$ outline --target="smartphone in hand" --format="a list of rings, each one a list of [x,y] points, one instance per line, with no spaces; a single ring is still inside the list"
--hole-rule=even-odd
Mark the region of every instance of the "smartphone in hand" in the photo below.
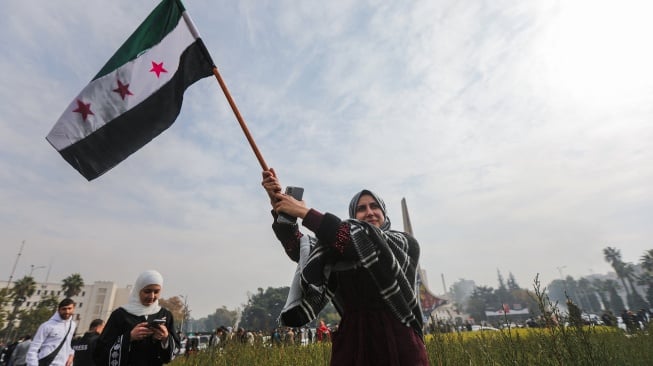
[[[301,201],[303,196],[304,189],[302,187],[288,186],[285,191],[285,194],[289,195],[296,199],[296,200]],[[286,214],[280,211],[277,218],[277,223],[284,224],[292,224],[296,223],[297,218]]]
[[[165,325],[166,321],[165,319],[154,319],[150,321],[149,321],[147,326],[149,327],[147,328],[154,328],[158,329],[159,327],[159,325]]]

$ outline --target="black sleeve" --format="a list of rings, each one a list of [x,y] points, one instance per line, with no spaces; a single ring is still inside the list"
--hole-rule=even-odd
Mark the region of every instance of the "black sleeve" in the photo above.
[[[95,349],[97,348],[97,343],[99,339],[99,335],[95,335],[91,337],[90,338],[88,344],[88,357],[93,358],[95,353]]]
[[[276,218],[279,216],[272,210],[272,215],[274,219],[272,226],[275,235],[284,248],[285,252],[293,262],[298,262],[299,258],[299,242],[302,235],[298,228],[298,224],[294,224],[290,225],[286,224],[278,224]]]
[[[110,359],[111,349],[118,340],[121,335],[125,335],[128,343],[130,329],[125,330],[127,324],[124,315],[121,314],[121,308],[120,308],[112,312],[103,330],[96,343],[93,354],[93,358],[97,366],[113,366]]]
[[[342,222],[340,218],[332,214],[327,212],[324,216],[320,223],[318,228],[312,229],[316,235],[319,240],[329,244],[331,244],[335,242],[337,238],[337,233]]]
[[[166,317],[166,327],[168,330],[169,335],[169,339],[168,348],[164,349],[159,342],[159,350],[160,348],[159,357],[163,363],[169,363],[174,356],[175,352],[180,346],[180,341],[178,336],[174,328],[174,321],[172,313],[168,309],[162,308],[159,314],[158,318]]]

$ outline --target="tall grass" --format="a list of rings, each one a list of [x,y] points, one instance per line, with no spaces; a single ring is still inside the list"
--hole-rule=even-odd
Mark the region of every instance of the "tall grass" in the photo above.
[[[498,332],[476,332],[452,334],[435,334],[426,343],[432,365],[527,365],[584,366],[653,365],[653,340],[649,335],[648,330],[628,335],[616,327],[594,326],[583,326],[579,318],[561,316],[556,305],[551,303],[546,293],[545,289],[541,289],[538,277],[534,281],[535,296],[543,316],[543,328],[516,329],[511,328]],[[574,303],[568,302],[570,309],[574,307]]]
[[[435,335],[427,344],[427,349],[432,365],[555,365],[584,366],[653,365],[653,344],[649,334],[642,333],[627,337],[622,331],[599,326],[582,330],[585,334],[580,337],[574,332],[569,332],[554,338],[550,330],[542,329],[522,329],[509,335],[506,331],[489,333],[471,334],[467,336],[447,334]]]
[[[171,365],[178,366],[196,366],[203,365],[236,366],[245,365],[249,366],[258,365],[282,366],[303,365],[329,365],[331,348],[330,343],[318,343],[304,346],[290,345],[272,347],[254,346],[246,344],[237,343],[233,343],[220,350],[215,350],[201,351],[200,353],[189,356],[180,356],[173,361]]]
[[[474,366],[502,366],[506,365],[525,366],[648,366],[653,365],[653,339],[649,334],[649,329],[632,334],[627,334],[617,328],[601,326],[584,326],[557,313],[555,304],[551,304],[544,290],[540,290],[540,285],[536,276],[534,287],[536,296],[547,326],[540,328],[513,328],[500,331],[467,332],[455,333],[437,333],[426,336],[425,342],[431,365],[438,366],[457,365]],[[241,366],[263,365],[267,366],[320,365],[329,365],[331,348],[329,342],[305,346],[291,345],[275,347],[254,346],[239,344],[229,344],[220,351],[209,350],[187,357],[182,356],[173,361],[173,366],[208,365]],[[565,321],[572,325],[565,326]]]

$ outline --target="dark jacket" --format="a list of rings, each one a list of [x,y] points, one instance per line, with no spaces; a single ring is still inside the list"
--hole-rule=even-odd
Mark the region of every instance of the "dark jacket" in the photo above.
[[[73,364],[76,366],[94,366],[96,365],[93,359],[93,353],[95,349],[96,344],[100,334],[94,331],[90,332],[86,332],[81,338],[72,341],[72,347],[75,351]]]

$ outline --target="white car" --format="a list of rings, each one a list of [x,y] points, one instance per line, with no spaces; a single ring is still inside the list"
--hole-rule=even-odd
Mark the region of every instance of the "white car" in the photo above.
[[[176,355],[181,355],[185,354],[187,339],[182,339],[180,342],[180,348],[176,350]]]
[[[495,328],[496,327],[477,325],[472,325],[472,331],[499,331],[499,329]]]

